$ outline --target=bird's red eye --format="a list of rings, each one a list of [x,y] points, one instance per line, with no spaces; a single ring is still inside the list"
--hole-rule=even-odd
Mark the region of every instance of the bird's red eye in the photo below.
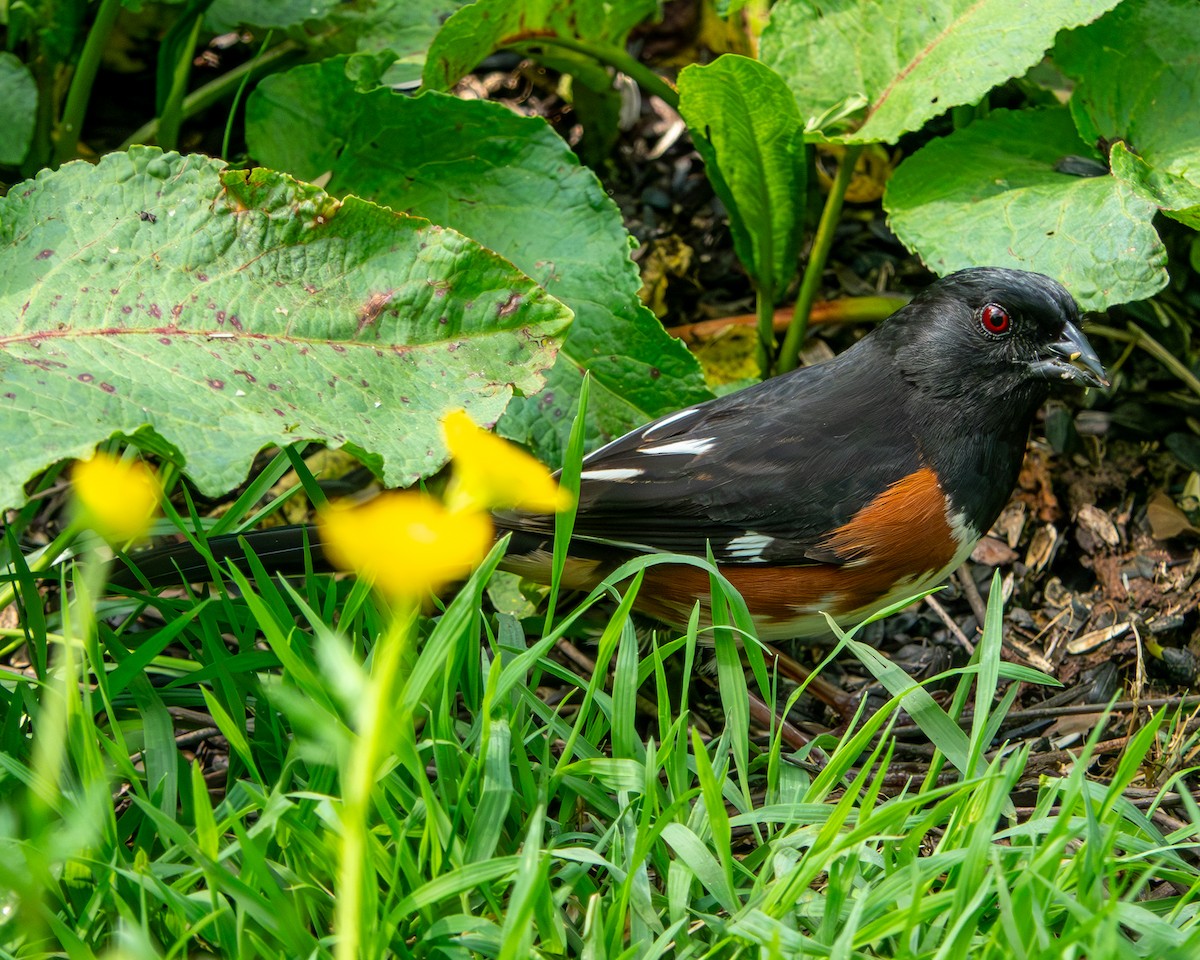
[[[989,333],[995,335],[1004,335],[1010,330],[1010,317],[1007,311],[997,304],[988,304],[983,307],[980,317],[983,328]]]

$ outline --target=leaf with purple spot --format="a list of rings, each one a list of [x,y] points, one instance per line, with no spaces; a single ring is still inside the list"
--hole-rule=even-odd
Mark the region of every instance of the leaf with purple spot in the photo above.
[[[344,446],[376,466],[388,485],[406,485],[439,469],[445,458],[437,420],[448,408],[463,407],[479,422],[494,423],[514,395],[538,392],[571,319],[571,312],[506,260],[455,231],[350,196],[340,200],[278,172],[225,170],[219,161],[139,147],[91,163],[75,162],[13,187],[0,202],[0,338],[0,421],[11,445],[0,471],[0,507],[18,504],[29,477],[62,458],[82,456],[111,434],[135,435],[174,457],[206,495],[218,494],[242,481],[255,454],[265,446],[313,440]]]

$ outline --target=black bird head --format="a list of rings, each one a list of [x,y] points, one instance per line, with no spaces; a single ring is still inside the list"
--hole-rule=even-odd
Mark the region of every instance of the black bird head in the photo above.
[[[998,268],[975,268],[956,272],[930,285],[876,330],[879,346],[895,365],[895,372],[912,387],[896,422],[912,430],[926,461],[932,464],[954,508],[980,533],[988,530],[1007,500],[1019,471],[1031,422],[1055,383],[1066,381],[1096,387],[1108,385],[1103,365],[1078,326],[1078,306],[1063,285],[1041,274]]]
[[[930,394],[972,402],[974,397],[995,403],[1006,398],[1018,404],[1009,414],[1019,417],[1044,402],[1053,381],[1074,381],[1087,386],[1104,386],[1109,383],[1094,349],[1078,327],[1078,306],[1063,285],[1042,274],[998,268],[973,268],[956,272],[932,284],[889,320],[880,333],[889,341],[904,375]]]

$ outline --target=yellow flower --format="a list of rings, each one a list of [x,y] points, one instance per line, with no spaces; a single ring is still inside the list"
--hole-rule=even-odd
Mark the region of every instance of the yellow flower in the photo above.
[[[142,461],[126,461],[98,451],[90,460],[78,462],[73,469],[72,478],[76,501],[85,522],[109,541],[121,542],[137,538],[149,529],[159,503],[161,490],[156,473]]]
[[[454,510],[470,506],[482,509],[516,509],[540,513],[553,513],[571,507],[571,496],[560,487],[546,467],[527,453],[476,425],[463,410],[454,410],[441,420],[445,439],[453,461],[453,475],[446,499]]]
[[[490,518],[481,511],[450,511],[429,495],[414,491],[387,492],[364,504],[352,506],[331,505],[319,513],[320,538],[327,558],[338,568],[353,571],[371,580],[380,591],[392,598],[419,598],[450,582],[466,577],[483,559],[492,545],[493,532]]]

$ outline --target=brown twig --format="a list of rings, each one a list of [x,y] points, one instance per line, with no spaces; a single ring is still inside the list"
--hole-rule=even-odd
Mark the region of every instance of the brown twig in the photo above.
[[[1045,707],[1039,706],[1009,712],[1005,718],[1006,722],[1046,719],[1056,719],[1061,717],[1103,713],[1110,706],[1106,703],[1083,703]],[[1190,708],[1200,706],[1200,694],[1181,697],[1148,698],[1137,701],[1129,700],[1117,701],[1112,704],[1112,713],[1123,713],[1133,710],[1175,706],[1181,708]],[[905,723],[892,728],[895,734],[919,731],[919,727],[913,723]],[[973,711],[965,711],[958,721],[961,726],[969,726],[973,721]]]
[[[779,716],[774,709],[754,693],[750,691],[749,698],[751,719],[764,729],[775,729],[778,734],[791,749],[800,749],[808,744],[812,738],[797,728],[785,718]]]
[[[567,639],[557,641],[556,649],[581,670],[584,676],[594,675],[597,663]],[[658,713],[658,703],[638,693],[636,699],[639,710],[646,716],[657,717]],[[612,677],[611,672],[607,678],[611,681]]]
[[[841,719],[850,720],[857,706],[857,697],[845,691],[821,677],[772,645],[764,643],[764,648],[780,675],[798,684],[808,681],[807,692],[836,711]]]
[[[981,629],[986,621],[986,604],[983,599],[967,564],[965,564],[958,569],[956,575],[965,596]]]
[[[880,321],[908,302],[908,297],[895,294],[885,294],[877,296],[848,298],[831,301],[824,301],[814,304],[810,316],[809,324],[855,323]],[[693,343],[710,340],[732,327],[756,327],[757,314],[740,314],[669,327],[669,332],[687,343]],[[788,305],[775,309],[772,324],[776,333],[787,330],[794,314],[794,305]]]
[[[932,596],[927,596],[925,601],[944,623],[947,628],[969,655],[974,653],[975,646],[941,604]]]

